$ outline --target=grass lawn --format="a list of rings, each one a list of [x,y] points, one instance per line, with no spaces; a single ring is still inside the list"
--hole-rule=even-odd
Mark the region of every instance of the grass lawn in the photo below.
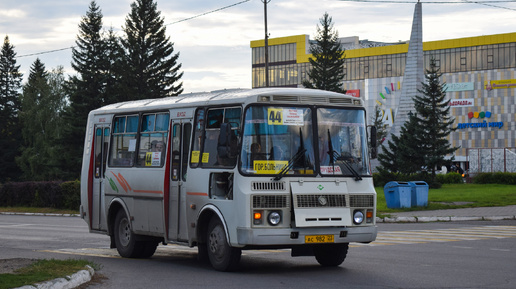
[[[98,266],[91,262],[84,260],[75,260],[71,259],[67,260],[58,260],[52,259],[50,260],[40,260],[27,267],[19,269],[11,274],[0,274],[0,289],[14,288],[50,280],[57,278],[68,276],[81,270],[85,269],[86,264],[96,269]]]
[[[386,204],[383,187],[376,187],[377,197],[377,214],[388,214],[394,212],[429,210],[451,209],[458,208],[481,207],[516,205],[516,186],[512,185],[488,184],[445,184],[439,189],[429,189],[428,198],[428,207],[419,207],[396,209],[389,209]]]

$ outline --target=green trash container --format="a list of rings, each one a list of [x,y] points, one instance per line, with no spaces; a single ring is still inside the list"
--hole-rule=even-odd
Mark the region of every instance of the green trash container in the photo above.
[[[405,208],[403,207],[410,208],[411,206],[411,195],[412,197],[411,189],[412,189],[408,182],[402,182],[392,181],[387,183],[384,187],[384,193],[388,209],[389,208]]]
[[[428,195],[429,187],[427,183],[423,181],[412,181],[408,183],[411,188],[411,206],[414,207],[423,207],[428,205]]]

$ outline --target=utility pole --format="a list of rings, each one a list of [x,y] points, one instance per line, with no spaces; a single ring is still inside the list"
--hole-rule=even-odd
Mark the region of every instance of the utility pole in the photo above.
[[[269,71],[268,66],[269,62],[268,51],[268,40],[269,34],[268,36],[267,19],[267,4],[272,0],[261,0],[264,4],[264,14],[265,34],[265,82],[265,87],[269,87]]]

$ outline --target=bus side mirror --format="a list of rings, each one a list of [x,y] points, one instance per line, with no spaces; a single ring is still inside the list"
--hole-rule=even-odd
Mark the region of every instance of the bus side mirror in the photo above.
[[[371,154],[371,158],[374,159],[377,157],[377,129],[375,126],[371,126],[370,129],[370,140]]]

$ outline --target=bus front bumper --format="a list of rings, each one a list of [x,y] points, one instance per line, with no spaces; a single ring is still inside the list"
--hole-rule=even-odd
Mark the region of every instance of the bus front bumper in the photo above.
[[[308,239],[312,237],[333,235],[333,243],[342,243],[357,242],[366,243],[374,241],[377,235],[377,227],[373,225],[371,226],[316,228],[287,228],[283,229],[279,228],[275,229],[259,228],[261,229],[241,228],[237,228],[237,244],[232,244],[237,247],[246,246],[283,246],[287,247],[292,245],[303,245],[308,243]]]

